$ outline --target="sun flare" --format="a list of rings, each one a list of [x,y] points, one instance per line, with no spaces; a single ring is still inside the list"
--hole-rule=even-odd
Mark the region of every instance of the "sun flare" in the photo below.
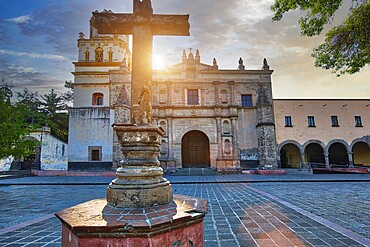
[[[158,70],[163,70],[167,67],[165,65],[165,61],[164,59],[161,55],[157,54],[153,54],[153,58],[152,61],[153,65],[153,69]]]

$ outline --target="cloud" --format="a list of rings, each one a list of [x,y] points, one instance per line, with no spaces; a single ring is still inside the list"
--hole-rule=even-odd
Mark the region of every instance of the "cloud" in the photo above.
[[[12,81],[16,88],[20,89],[26,87],[33,91],[38,91],[42,93],[47,93],[52,87],[59,90],[63,90],[63,81],[59,80],[55,78],[51,75],[47,73],[41,72],[35,67],[18,65],[9,62],[2,59],[0,59],[0,78],[8,81]]]
[[[27,23],[31,20],[31,17],[28,15],[22,15],[24,16],[20,16],[4,20],[6,21],[18,24]]]
[[[24,57],[24,56],[32,58],[41,59],[55,60],[59,61],[68,60],[68,59],[60,55],[50,54],[41,54],[30,52],[32,53],[26,52],[20,52],[12,50],[10,50],[0,49],[0,54],[12,55],[13,56]]]
[[[22,34],[30,38],[43,37],[47,45],[53,47],[57,53],[59,53],[70,58],[76,56],[76,43],[77,35],[87,24],[90,13],[86,11],[81,11],[81,6],[73,3],[63,4],[56,4],[51,4],[39,9],[34,10],[31,14],[32,21],[25,23],[18,23],[18,27],[21,29]]]

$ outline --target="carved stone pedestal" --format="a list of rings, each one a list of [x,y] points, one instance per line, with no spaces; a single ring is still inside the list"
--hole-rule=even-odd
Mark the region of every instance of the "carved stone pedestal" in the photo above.
[[[152,206],[156,204],[166,204],[172,202],[172,188],[168,180],[163,177],[163,171],[158,160],[158,156],[161,139],[164,134],[163,130],[159,127],[126,125],[124,124],[116,124],[114,127],[122,148],[123,159],[116,173],[117,178],[111,182],[107,190],[107,202],[112,205],[118,207],[134,207],[139,208]]]
[[[60,211],[55,215],[62,221],[62,247],[88,247],[92,246],[97,247],[115,246],[130,247],[194,246],[203,247],[204,239],[203,220],[207,212],[207,200],[179,195],[173,195],[170,182],[163,178],[163,171],[158,160],[159,148],[164,131],[159,127],[116,124],[114,128],[122,148],[123,159],[116,173],[117,178],[110,183],[107,189],[107,198],[94,200]]]
[[[103,247],[110,246],[133,247],[154,247],[177,246],[190,246],[204,247],[203,222],[204,217],[207,212],[207,201],[203,199],[178,195],[174,195],[174,199],[171,203],[164,205],[159,205],[148,208],[116,208],[108,204],[105,199],[100,199],[94,200],[60,211],[55,215],[62,221],[62,246],[67,247]]]

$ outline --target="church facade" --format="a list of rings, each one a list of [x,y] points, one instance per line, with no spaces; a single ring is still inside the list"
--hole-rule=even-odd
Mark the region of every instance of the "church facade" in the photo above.
[[[269,168],[304,168],[314,164],[329,165],[361,166],[370,167],[370,103],[369,99],[357,100],[339,99],[335,100],[315,99],[304,99],[273,100],[271,82],[272,73],[266,60],[262,64],[261,69],[250,70],[245,68],[242,59],[236,60],[236,70],[225,70],[218,68],[216,58],[210,64],[202,63],[199,50],[179,53],[180,62],[162,71],[154,71],[152,84],[153,96],[153,124],[161,126],[166,132],[161,144],[159,159],[163,168],[208,167],[219,169],[252,168],[256,167]],[[95,170],[116,168],[121,160],[120,146],[112,127],[113,123],[130,123],[130,66],[131,56],[128,44],[129,40],[128,36],[119,36],[99,35],[92,29],[88,39],[81,32],[78,41],[78,61],[74,63],[74,102],[69,114],[68,170]]]
[[[201,62],[200,54],[197,49],[194,55],[191,49],[188,53],[183,51],[181,62],[163,71],[154,71],[152,84],[153,96],[153,124],[161,126],[165,131],[160,150],[160,160],[163,168],[210,167],[218,169],[228,169],[260,166],[272,169],[277,166],[276,139],[272,101],[271,75],[273,72],[264,59],[261,69],[246,70],[241,58],[235,70],[223,70],[218,68],[216,59],[209,65]],[[130,123],[130,55],[127,36],[116,37],[96,35],[93,29],[88,40],[81,33],[78,40],[79,60],[75,63],[74,82],[74,104],[70,111],[69,152],[69,169],[83,170],[116,167],[121,159],[120,148],[111,125],[115,123]]]

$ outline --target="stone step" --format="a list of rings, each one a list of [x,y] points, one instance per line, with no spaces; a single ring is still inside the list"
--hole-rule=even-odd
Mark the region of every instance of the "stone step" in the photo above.
[[[201,176],[214,175],[218,175],[218,172],[213,169],[209,168],[180,168],[182,169],[178,169],[173,173],[170,175],[179,176]]]
[[[296,169],[290,168],[292,169],[285,169],[287,168],[283,169],[286,171],[286,175],[305,175],[312,174],[312,172],[310,169],[304,168],[300,169]]]

